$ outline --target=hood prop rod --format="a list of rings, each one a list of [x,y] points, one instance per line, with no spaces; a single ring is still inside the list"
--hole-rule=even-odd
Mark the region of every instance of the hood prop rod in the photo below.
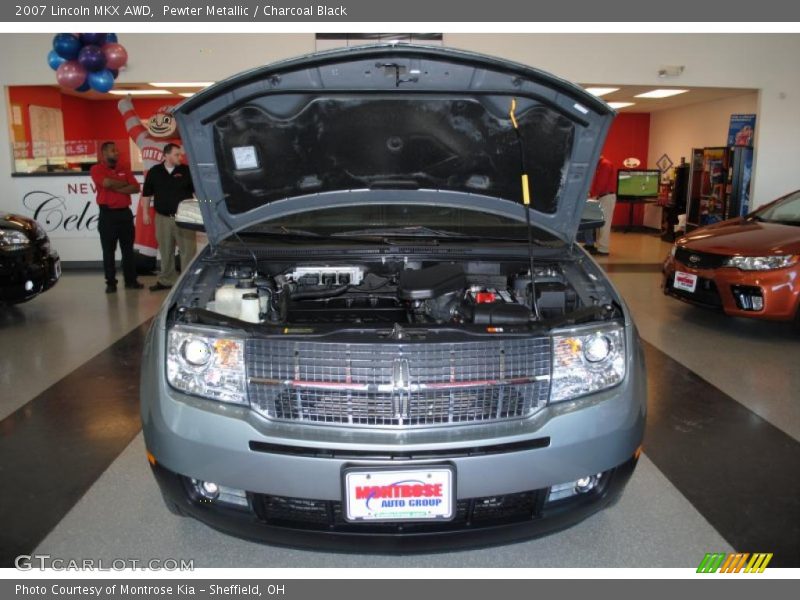
[[[231,232],[233,236],[250,254],[254,262],[254,277],[257,276],[259,268],[259,263],[254,251],[247,245],[244,242],[237,232],[232,227],[225,217],[221,209],[222,202],[218,202],[215,207],[216,209],[217,215],[223,223]],[[215,248],[215,254],[217,249]]]
[[[540,320],[541,317],[537,301],[533,252],[533,246],[532,229],[530,217],[530,198],[529,179],[526,169],[525,147],[523,138],[519,128],[515,113],[516,109],[516,97],[512,98],[509,114],[514,130],[519,151],[522,193],[522,198],[525,212],[527,231],[527,238],[528,254],[530,274],[531,298],[531,306],[536,320]]]

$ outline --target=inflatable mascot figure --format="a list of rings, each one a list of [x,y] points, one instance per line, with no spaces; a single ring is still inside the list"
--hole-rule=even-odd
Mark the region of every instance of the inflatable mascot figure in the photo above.
[[[180,143],[176,122],[172,114],[173,106],[161,106],[147,121],[145,127],[135,110],[131,97],[127,96],[118,102],[118,108],[123,117],[128,134],[140,149],[145,177],[148,170],[163,161],[163,149],[169,143]],[[141,272],[152,272],[156,266],[156,258],[158,246],[155,233],[155,210],[151,205],[149,225],[143,223],[143,209],[141,201],[137,207],[134,249],[137,255],[137,269]]]

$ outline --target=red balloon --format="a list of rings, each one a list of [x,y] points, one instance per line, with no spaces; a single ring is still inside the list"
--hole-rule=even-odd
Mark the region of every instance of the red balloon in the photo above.
[[[107,43],[101,48],[106,58],[106,68],[113,70],[122,68],[127,62],[128,57],[127,52],[121,44],[117,43]]]
[[[76,60],[71,60],[63,63],[59,66],[56,72],[56,78],[59,85],[65,88],[74,90],[83,85],[87,77],[87,70]]]

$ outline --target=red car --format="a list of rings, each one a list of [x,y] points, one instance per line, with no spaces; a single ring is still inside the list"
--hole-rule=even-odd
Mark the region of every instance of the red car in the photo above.
[[[727,315],[774,320],[795,320],[800,324],[800,189],[763,206],[747,216],[729,220],[695,230],[678,240],[664,263],[663,293],[691,303],[722,309]]]

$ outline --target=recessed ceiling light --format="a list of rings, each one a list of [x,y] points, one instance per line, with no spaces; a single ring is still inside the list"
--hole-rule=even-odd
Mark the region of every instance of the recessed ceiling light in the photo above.
[[[189,97],[193,96],[195,94],[192,92],[183,92],[179,93],[180,96],[188,98]]]
[[[114,95],[119,95],[123,96],[128,95],[173,95],[170,91],[161,89],[147,90],[124,90],[118,89],[107,92]]]
[[[148,84],[152,86],[160,88],[186,88],[191,87],[200,88],[204,88],[214,84],[214,82],[156,82]]]
[[[590,93],[597,97],[601,97],[608,94],[618,91],[621,88],[613,87],[588,87],[584,89]]]
[[[611,102],[609,103],[608,103],[611,108],[616,109],[626,108],[627,107],[632,106],[636,103],[630,102]]]
[[[636,95],[635,97],[640,98],[657,98],[655,99],[665,98],[685,93],[689,91],[685,89],[657,89],[648,92]]]

